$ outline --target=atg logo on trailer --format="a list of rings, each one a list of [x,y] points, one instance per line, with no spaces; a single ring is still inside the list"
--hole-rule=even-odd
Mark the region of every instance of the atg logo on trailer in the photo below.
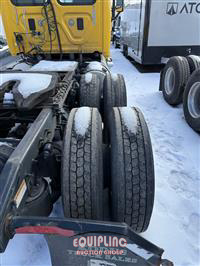
[[[167,6],[167,12],[165,12],[169,15],[173,15],[177,14],[178,10],[178,3],[168,3]]]
[[[181,2],[183,3],[177,2],[169,2],[167,3],[167,7],[166,14],[173,16],[173,15],[180,14],[200,14],[200,2],[194,1],[192,2]]]

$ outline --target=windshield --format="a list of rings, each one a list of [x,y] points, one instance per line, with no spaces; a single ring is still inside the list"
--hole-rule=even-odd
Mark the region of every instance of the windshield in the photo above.
[[[68,5],[66,4],[70,5],[72,4],[75,5],[91,5],[95,3],[95,0],[58,0],[59,3],[63,5]]]
[[[49,2],[49,0],[11,0],[14,5],[21,6],[30,6],[39,5],[43,5],[45,3]]]
[[[14,5],[19,6],[26,6],[43,5],[45,3],[49,2],[49,0],[11,0]],[[58,0],[58,2],[62,5],[91,5],[95,3],[95,0]]]

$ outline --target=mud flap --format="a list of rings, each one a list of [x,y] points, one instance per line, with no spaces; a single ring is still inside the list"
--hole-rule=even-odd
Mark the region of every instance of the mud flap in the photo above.
[[[135,265],[140,266],[157,265],[161,265],[161,257],[148,251],[137,245],[129,239],[127,239],[127,247],[123,248],[119,247],[106,248],[103,244],[99,247],[85,248],[75,248],[73,245],[73,239],[62,236],[52,235],[44,235],[47,242],[51,258],[52,266],[75,266],[79,265],[96,266],[124,266]],[[123,236],[114,234],[114,236],[120,238]],[[92,236],[91,234],[87,234],[84,236]],[[110,233],[107,238],[112,235]],[[114,253],[118,250],[118,254]],[[113,254],[109,254],[109,252],[113,252]],[[103,234],[104,236],[107,234]],[[97,234],[94,235],[97,236]]]
[[[161,258],[164,250],[151,243],[132,231],[130,227],[123,223],[101,222],[88,220],[70,219],[55,218],[33,217],[21,217],[17,216],[13,217],[8,230],[14,234],[44,234],[45,238],[47,242],[51,258],[52,266],[71,266],[75,265],[98,266],[127,266],[131,265],[140,266],[156,266],[160,265],[171,266],[173,264]]]

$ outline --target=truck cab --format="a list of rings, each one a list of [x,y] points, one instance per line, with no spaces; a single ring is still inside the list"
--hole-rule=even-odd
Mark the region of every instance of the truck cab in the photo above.
[[[111,5],[110,1],[90,0],[8,0],[3,0],[1,3],[1,14],[9,47],[12,55],[16,55],[22,53],[28,54],[44,53],[52,56],[60,54],[103,54],[107,59],[110,55],[110,44],[111,20]]]

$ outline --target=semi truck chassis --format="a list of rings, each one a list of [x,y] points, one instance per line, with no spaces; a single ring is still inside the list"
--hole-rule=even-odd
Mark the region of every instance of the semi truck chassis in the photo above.
[[[130,140],[130,145],[134,144],[140,132],[146,128],[143,119],[139,110],[126,107],[119,107],[126,105],[125,85],[120,75],[113,77],[104,62],[98,62],[102,67],[102,71],[93,69],[86,70],[86,65],[90,63],[80,63],[71,71],[65,72],[61,71],[53,72],[35,71],[36,74],[52,75],[52,81],[48,88],[43,94],[33,94],[24,101],[18,95],[12,104],[1,101],[0,106],[0,200],[0,252],[4,252],[10,239],[16,234],[44,234],[50,251],[52,265],[110,265],[164,265],[172,265],[167,261],[160,259],[164,251],[143,238],[134,232],[145,231],[149,222],[153,206],[153,198],[149,198],[152,202],[146,210],[149,214],[143,223],[147,224],[142,227],[138,224],[134,226],[133,219],[130,223],[131,227],[127,226],[128,221],[127,217],[121,217],[114,211],[114,218],[99,216],[100,218],[84,216],[80,213],[70,216],[66,215],[68,208],[63,202],[65,217],[48,217],[52,210],[54,204],[60,196],[65,197],[67,192],[63,191],[63,182],[60,178],[60,167],[66,160],[74,156],[71,152],[67,156],[63,154],[63,143],[67,142],[66,133],[69,129],[73,113],[76,113],[80,106],[86,106],[93,116],[102,117],[104,125],[103,130],[103,146],[108,150],[112,144],[113,140],[110,132],[114,132],[114,128],[118,130],[115,124],[111,130],[110,126],[119,114],[123,119],[123,113],[127,111],[135,120],[135,115],[138,115],[138,122],[132,132],[125,123],[126,119],[122,120],[120,126]],[[124,237],[129,245],[135,249],[123,248],[125,256],[104,256],[100,257],[80,256],[76,255],[77,249],[71,245],[74,238],[82,235],[111,236]],[[17,75],[23,73],[29,74],[33,71],[7,70],[0,73],[1,76],[12,73],[16,73],[16,80],[11,79],[5,84],[1,84],[0,89],[5,92],[14,91],[20,83],[17,79]],[[110,172],[104,175],[104,188],[110,189]],[[80,99],[81,90],[87,91],[85,98]],[[76,136],[75,141],[82,143],[82,136]],[[120,158],[114,156],[115,164]],[[97,178],[99,188],[101,180]],[[89,158],[95,163],[96,159]],[[87,73],[92,74],[86,78]],[[146,139],[150,142],[148,134]],[[105,219],[109,221],[96,221]],[[119,146],[115,144],[113,149]],[[115,192],[112,187],[112,195]],[[101,114],[99,116],[97,108]],[[140,130],[134,134],[135,130]],[[74,137],[70,141],[74,142]],[[116,152],[111,150],[111,154]],[[85,135],[89,134],[87,130]],[[116,195],[112,196],[117,199]],[[92,123],[90,127],[94,127]]]

